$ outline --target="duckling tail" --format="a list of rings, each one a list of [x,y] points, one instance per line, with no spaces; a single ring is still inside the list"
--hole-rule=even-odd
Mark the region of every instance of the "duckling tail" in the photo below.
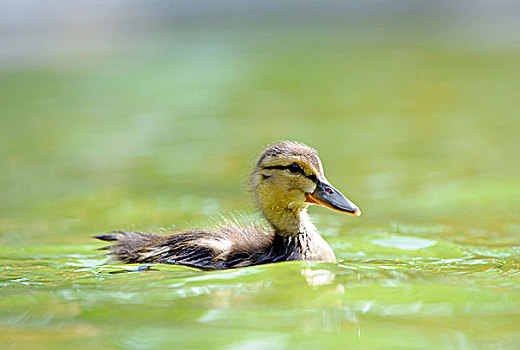
[[[99,240],[116,243],[113,245],[107,246],[97,249],[100,250],[110,250],[109,256],[113,256],[114,260],[118,260],[127,263],[141,263],[154,262],[154,260],[158,258],[158,249],[151,249],[152,247],[159,248],[163,248],[167,243],[165,239],[167,236],[149,233],[118,231],[113,231],[112,233],[97,235],[92,238],[100,239]]]

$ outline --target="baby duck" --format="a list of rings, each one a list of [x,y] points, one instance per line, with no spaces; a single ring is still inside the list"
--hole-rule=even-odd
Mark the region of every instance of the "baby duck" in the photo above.
[[[150,233],[116,231],[112,233],[95,236],[96,239],[117,243],[100,249],[109,250],[114,259],[127,263],[165,263],[178,264],[203,269],[226,269],[284,261],[301,260],[336,262],[334,252],[319,234],[308,216],[307,209],[310,204],[318,204],[338,211],[360,217],[360,209],[337,190],[332,187],[324,175],[321,162],[316,150],[302,143],[286,141],[270,145],[261,153],[257,160],[249,181],[257,206],[270,226],[250,225],[243,226],[237,223],[231,222],[216,228],[204,230],[196,230],[170,235]]]

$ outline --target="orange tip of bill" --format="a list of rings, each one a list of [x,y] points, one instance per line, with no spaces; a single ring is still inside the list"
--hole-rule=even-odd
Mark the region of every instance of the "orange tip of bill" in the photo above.
[[[357,217],[361,216],[361,211],[362,210],[358,209],[352,214]]]

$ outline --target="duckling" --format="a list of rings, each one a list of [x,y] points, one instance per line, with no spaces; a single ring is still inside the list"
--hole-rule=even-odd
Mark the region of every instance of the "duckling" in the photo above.
[[[241,225],[237,222],[229,221],[214,229],[196,230],[170,235],[151,233],[115,231],[110,234],[99,235],[94,238],[116,243],[99,249],[110,251],[109,255],[125,263],[166,263],[183,265],[203,269],[226,269],[286,261],[301,260],[336,262],[336,258],[332,249],[319,234],[311,221],[307,211],[308,205],[315,204],[356,216],[362,215],[360,209],[330,184],[324,175],[321,161],[316,150],[300,142],[283,141],[268,146],[259,156],[250,175],[249,182],[257,206],[268,224],[264,226],[256,224]]]

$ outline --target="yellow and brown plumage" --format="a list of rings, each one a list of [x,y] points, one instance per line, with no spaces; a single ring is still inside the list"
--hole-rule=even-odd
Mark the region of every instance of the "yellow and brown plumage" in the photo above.
[[[115,242],[115,244],[101,249],[108,250],[115,259],[127,263],[167,263],[184,265],[204,269],[224,269],[293,260],[308,260],[330,262],[335,262],[336,258],[331,248],[317,232],[307,213],[307,207],[311,204],[319,204],[341,212],[359,216],[361,210],[330,185],[324,175],[321,162],[316,151],[302,143],[285,141],[270,145],[260,154],[250,177],[250,184],[257,206],[269,225],[241,225],[237,222],[229,221],[213,229],[197,230],[169,235],[150,233],[116,231],[111,234],[95,236],[101,240]]]

